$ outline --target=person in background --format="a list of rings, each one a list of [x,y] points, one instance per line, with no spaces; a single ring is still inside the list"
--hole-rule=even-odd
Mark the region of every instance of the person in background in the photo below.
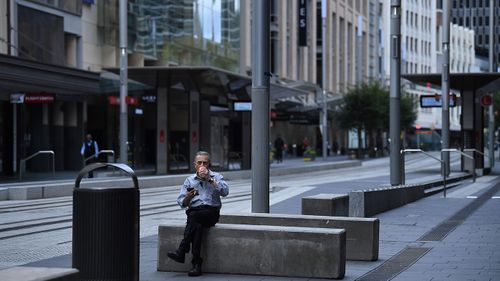
[[[201,253],[202,235],[203,228],[212,227],[218,222],[221,208],[221,197],[227,196],[229,192],[229,188],[222,175],[210,170],[210,156],[208,152],[202,151],[198,151],[195,155],[194,162],[194,166],[196,173],[187,177],[180,191],[177,201],[182,208],[186,208],[187,221],[183,238],[177,250],[167,253],[168,257],[177,262],[181,263],[185,263],[185,254],[189,252],[191,245],[191,250],[192,258],[191,262],[193,267],[188,273],[189,276],[200,276],[202,273],[201,267],[202,263]]]
[[[274,149],[275,147],[276,157],[277,163],[282,163],[283,161],[283,156],[284,142],[280,135],[278,135],[274,142]]]
[[[97,162],[99,151],[97,142],[95,141],[90,133],[86,133],[86,138],[81,148],[81,154],[84,158],[85,159],[89,158],[85,163],[85,165],[88,165],[92,163]],[[93,178],[93,171],[89,172],[89,178]]]

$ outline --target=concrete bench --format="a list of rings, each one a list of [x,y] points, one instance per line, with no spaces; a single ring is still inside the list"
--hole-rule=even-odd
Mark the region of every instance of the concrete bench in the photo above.
[[[349,212],[349,198],[347,194],[316,194],[318,195],[308,196],[302,198],[301,211],[303,215],[310,215],[333,216],[348,216]]]
[[[243,274],[319,278],[343,278],[345,273],[345,231],[338,229],[313,228],[257,225],[219,224],[205,231],[202,249],[202,256],[204,260],[202,268],[204,272],[232,274]],[[191,268],[190,255],[186,255],[186,263],[182,264],[173,261],[167,257],[167,252],[176,249],[183,236],[185,224],[173,223],[160,225],[158,231],[158,271],[181,271],[186,272]]]
[[[27,267],[19,266],[0,270],[0,280],[5,281],[67,281],[77,281],[78,273],[78,269],[68,268],[57,268],[35,267]]]
[[[352,260],[373,261],[378,260],[379,252],[379,227],[380,223],[378,219],[374,218],[363,218],[341,217],[322,216],[300,215],[273,214],[255,213],[250,213],[248,214],[222,214],[219,220],[219,224],[223,224],[227,223],[236,224],[267,225],[289,226],[298,227],[331,228],[342,229],[346,229],[346,256],[347,260]]]

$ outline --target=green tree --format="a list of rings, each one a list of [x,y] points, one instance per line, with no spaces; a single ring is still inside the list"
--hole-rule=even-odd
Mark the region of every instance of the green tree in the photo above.
[[[389,127],[389,92],[387,88],[376,82],[364,83],[357,85],[348,92],[335,112],[335,117],[340,127],[347,130],[352,129],[356,129],[358,138],[358,149],[357,153],[358,159],[362,154],[361,146],[362,138],[362,130],[365,130],[370,148],[377,146],[375,138],[382,144],[381,137],[383,131],[388,131]],[[402,129],[411,127],[416,119],[415,100],[403,92],[401,99],[401,125]]]

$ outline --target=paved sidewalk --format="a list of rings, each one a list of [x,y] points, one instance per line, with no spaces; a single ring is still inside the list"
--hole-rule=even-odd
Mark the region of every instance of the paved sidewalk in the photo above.
[[[380,259],[374,262],[348,261],[346,265],[346,275],[343,280],[431,280],[474,280],[487,281],[500,280],[500,162],[493,170],[492,175],[479,178],[476,183],[466,180],[463,185],[449,192],[447,198],[443,198],[441,193],[375,216],[381,220],[380,231]],[[163,280],[193,280],[184,273],[156,271],[157,251],[157,236],[149,236],[141,239],[140,274],[142,280],[152,281]],[[297,278],[262,276],[210,274],[207,273],[197,279],[203,280],[309,280],[306,278]],[[29,264],[34,266],[71,267],[71,256],[67,255]],[[297,213],[297,198],[291,198],[280,203],[283,207],[278,209],[282,213]],[[464,193],[468,196],[458,196]]]

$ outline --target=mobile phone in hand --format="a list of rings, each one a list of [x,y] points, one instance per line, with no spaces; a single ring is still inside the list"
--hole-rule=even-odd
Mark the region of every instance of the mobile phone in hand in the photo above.
[[[189,192],[193,190],[195,188],[193,187],[188,187],[187,190]]]

